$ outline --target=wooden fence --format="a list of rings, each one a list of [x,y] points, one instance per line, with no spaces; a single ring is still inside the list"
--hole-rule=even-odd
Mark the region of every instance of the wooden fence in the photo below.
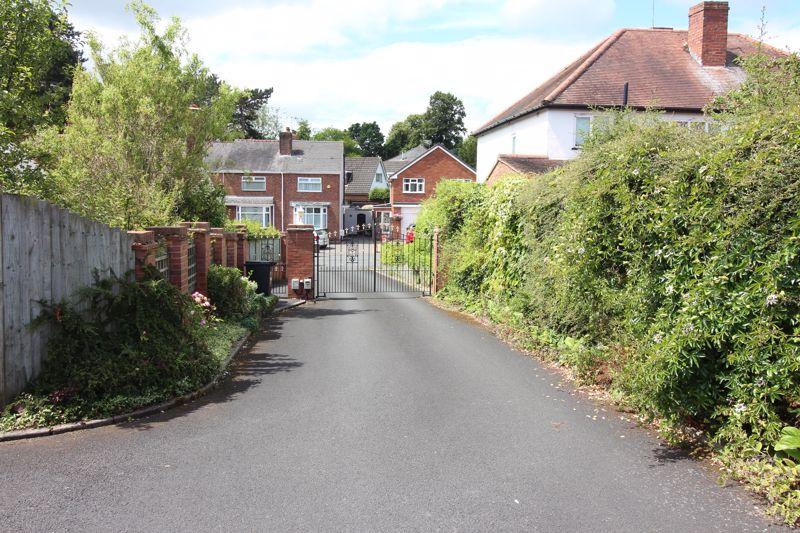
[[[119,276],[134,268],[133,238],[125,232],[84,218],[44,201],[29,197],[1,194],[0,199],[0,406],[22,391],[28,381],[38,375],[46,350],[48,331],[43,328],[32,329],[27,326],[38,316],[41,309],[38,301],[57,302],[70,298],[79,288],[93,284],[93,273],[96,269],[101,277],[108,276],[111,270]]]

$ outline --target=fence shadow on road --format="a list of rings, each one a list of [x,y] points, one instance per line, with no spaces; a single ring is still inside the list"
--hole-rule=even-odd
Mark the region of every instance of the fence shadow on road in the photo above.
[[[150,417],[119,424],[119,427],[141,430],[148,430],[161,423],[188,415],[204,407],[214,404],[222,404],[232,401],[252,387],[259,384],[265,376],[294,370],[304,365],[288,355],[269,352],[270,342],[280,337],[285,319],[284,315],[278,315],[265,321],[258,332],[254,333],[230,364],[226,374],[215,388],[196,400]]]

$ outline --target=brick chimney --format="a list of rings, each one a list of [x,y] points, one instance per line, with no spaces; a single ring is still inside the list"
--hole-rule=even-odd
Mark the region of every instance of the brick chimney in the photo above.
[[[728,16],[729,6],[727,1],[704,1],[690,8],[689,13],[688,46],[692,56],[704,66],[725,66],[727,55]]]
[[[280,155],[291,155],[292,151],[292,145],[293,135],[291,130],[287,126],[286,131],[279,132],[279,151]]]

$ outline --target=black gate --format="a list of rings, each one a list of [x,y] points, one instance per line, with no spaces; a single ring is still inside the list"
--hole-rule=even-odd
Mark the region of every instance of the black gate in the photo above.
[[[333,232],[318,237],[315,242],[314,261],[315,297],[323,297],[329,294],[346,293],[400,293],[430,295],[432,284],[432,238],[416,236],[412,229],[404,234],[392,232],[388,224],[369,223],[351,227],[339,232]]]

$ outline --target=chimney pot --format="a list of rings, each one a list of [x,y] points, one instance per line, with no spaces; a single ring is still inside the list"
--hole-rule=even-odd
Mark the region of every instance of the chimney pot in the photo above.
[[[690,7],[689,12],[688,47],[692,55],[704,66],[725,66],[727,61],[728,12],[729,6],[727,1],[705,1]]]
[[[286,131],[281,131],[279,134],[279,151],[280,155],[291,155],[292,151],[292,144],[293,136],[291,131],[287,126]]]

